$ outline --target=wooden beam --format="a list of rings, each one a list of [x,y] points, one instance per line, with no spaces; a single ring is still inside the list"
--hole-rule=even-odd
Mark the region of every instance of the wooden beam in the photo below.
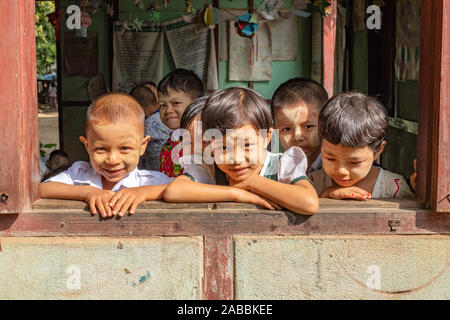
[[[151,201],[141,204],[134,215],[118,219],[101,219],[98,215],[92,216],[86,209],[86,204],[81,201],[55,200],[39,200],[33,210],[27,211],[20,215],[0,215],[0,236],[149,236],[216,236],[221,237],[238,234],[282,235],[343,234],[450,234],[450,215],[442,215],[423,208],[423,204],[411,200],[391,201],[372,200],[361,202],[326,199],[320,199],[320,211],[311,217],[283,211],[272,211],[250,204],[224,203],[166,203],[162,201]],[[389,226],[390,220],[400,220],[400,226],[394,233]]]
[[[327,17],[323,18],[323,57],[322,61],[323,69],[323,85],[328,93],[329,97],[332,97],[334,93],[334,80],[335,58],[336,34],[337,10],[337,0],[331,0],[332,11]]]
[[[24,0],[16,1],[0,1],[0,27],[2,31],[2,43],[0,51],[0,87],[5,89],[0,96],[0,102],[2,113],[0,120],[0,195],[5,194],[3,198],[4,202],[0,202],[0,213],[18,213],[31,208],[33,202],[38,198],[39,170],[38,117],[36,76],[35,15],[34,3]]]

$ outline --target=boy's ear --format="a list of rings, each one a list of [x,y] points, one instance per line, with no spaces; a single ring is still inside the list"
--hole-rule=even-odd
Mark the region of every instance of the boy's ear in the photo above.
[[[385,140],[381,143],[381,144],[374,158],[377,159],[378,159],[381,154],[383,151],[387,143]]]
[[[87,138],[83,136],[79,136],[79,140],[83,143],[86,149],[87,152],[88,150],[88,143]]]
[[[140,148],[140,156],[141,156],[145,153],[147,145],[151,138],[150,135],[148,135],[144,137]]]

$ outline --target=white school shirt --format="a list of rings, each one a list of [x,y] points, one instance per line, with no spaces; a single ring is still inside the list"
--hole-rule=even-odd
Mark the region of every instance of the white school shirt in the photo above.
[[[44,181],[45,182],[56,182],[74,185],[82,185],[91,186],[103,189],[102,177],[88,162],[82,161],[77,161],[67,170],[59,174]],[[113,187],[112,191],[116,192],[124,188],[128,188],[152,185],[161,185],[170,183],[173,179],[160,172],[145,170],[140,170],[136,168],[121,180]]]
[[[266,150],[266,156],[264,164],[261,170],[260,175],[272,180],[290,184],[294,184],[301,180],[308,180],[306,175],[307,163],[307,158],[303,151],[298,147],[293,146],[283,153],[273,153]],[[188,176],[191,180],[202,183],[211,184],[216,184],[214,169],[214,166],[210,166],[203,164],[184,164],[184,175]]]
[[[379,173],[375,184],[373,190],[371,198],[406,198],[413,197],[414,195],[411,190],[405,179],[400,175],[384,169],[379,167]],[[333,182],[331,178],[327,176],[323,169],[313,172],[309,174],[309,178],[312,182],[316,190],[319,195],[327,188],[333,186]]]

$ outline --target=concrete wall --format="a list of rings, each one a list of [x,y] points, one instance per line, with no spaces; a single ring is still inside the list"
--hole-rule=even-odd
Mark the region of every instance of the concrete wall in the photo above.
[[[235,236],[235,298],[240,299],[450,299],[450,236],[306,236],[286,237],[270,236]],[[3,237],[0,241],[0,299],[201,299],[203,270],[203,242],[201,237],[101,238],[45,238],[29,237],[25,238]]]
[[[0,299],[201,299],[201,285],[203,262],[202,237],[181,237],[163,238],[155,237],[147,239],[127,238],[90,238],[1,238],[0,267]]]

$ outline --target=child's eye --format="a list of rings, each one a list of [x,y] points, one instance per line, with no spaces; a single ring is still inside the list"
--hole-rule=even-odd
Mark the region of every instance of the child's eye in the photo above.
[[[364,162],[365,161],[351,161],[351,164],[354,165],[358,165]]]
[[[121,146],[121,151],[127,151],[131,149],[131,148],[127,146],[123,146],[122,148]]]
[[[164,104],[160,104],[159,106],[160,110],[161,108],[165,108],[167,106]]]
[[[97,152],[101,151],[105,151],[106,149],[102,147],[98,147],[94,149],[96,150],[94,151],[99,151]]]
[[[311,129],[315,127],[315,125],[305,125],[305,129]]]
[[[290,128],[289,127],[288,127],[281,128],[281,131],[284,132],[289,132],[290,130]]]
[[[334,161],[337,159],[326,157],[325,158],[326,160],[330,161]]]

